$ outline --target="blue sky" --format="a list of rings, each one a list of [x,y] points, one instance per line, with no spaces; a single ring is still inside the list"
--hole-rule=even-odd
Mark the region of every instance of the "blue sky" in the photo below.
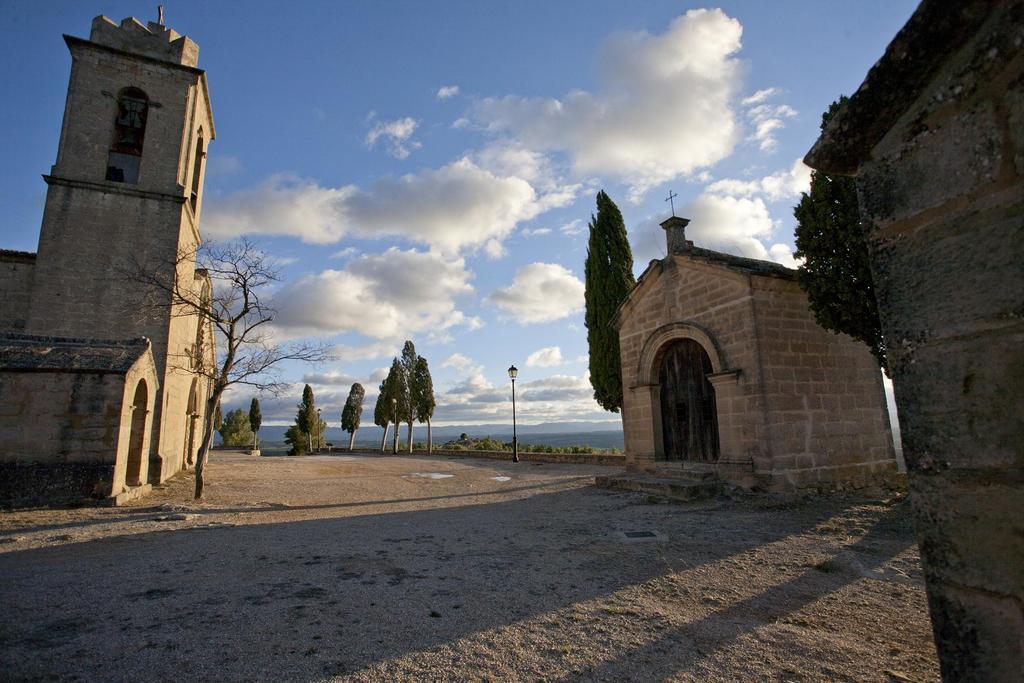
[[[587,223],[601,187],[619,204],[630,232],[638,272],[665,252],[659,222],[668,216],[667,191],[677,191],[676,212],[693,220],[687,234],[701,246],[791,264],[793,207],[809,173],[798,161],[817,137],[820,114],[839,94],[851,94],[914,9],[915,2],[732,2],[704,5],[682,2],[252,2],[167,2],[165,23],[200,43],[200,66],[208,71],[218,135],[210,148],[202,231],[211,238],[253,235],[282,265],[277,334],[284,338],[313,335],[336,347],[338,359],[321,367],[287,367],[284,372],[296,390],[281,398],[262,398],[267,421],[289,422],[304,382],[312,383],[326,415],[338,414],[352,380],[365,383],[370,411],[381,373],[407,337],[430,362],[438,395],[438,424],[506,421],[509,364],[519,366],[519,415],[524,422],[618,419],[590,399],[581,306]],[[45,191],[41,178],[55,158],[70,62],[61,33],[87,37],[92,16],[155,18],[155,5],[132,2],[13,2],[0,4],[0,75],[9,95],[0,106],[6,163],[0,171],[1,247],[35,251]],[[249,395],[238,391],[225,404],[248,404]]]

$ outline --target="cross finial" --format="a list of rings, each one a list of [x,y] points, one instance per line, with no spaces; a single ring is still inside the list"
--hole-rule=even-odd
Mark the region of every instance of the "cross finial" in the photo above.
[[[673,217],[675,216],[674,209],[674,199],[679,195],[670,190],[669,196],[664,200],[670,202],[670,205]]]
[[[164,5],[158,5],[158,18],[157,23],[162,26],[164,22]]]

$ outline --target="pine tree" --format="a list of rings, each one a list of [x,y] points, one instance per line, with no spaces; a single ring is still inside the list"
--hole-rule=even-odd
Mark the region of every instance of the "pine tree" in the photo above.
[[[876,297],[870,268],[866,236],[862,226],[854,178],[845,176],[833,176],[815,169],[811,174],[810,194],[804,193],[793,211],[798,223],[795,231],[796,257],[805,259],[798,269],[797,280],[807,293],[810,307],[818,323],[824,328],[837,333],[844,333],[866,344],[883,369],[887,368],[885,343],[881,330]],[[848,98],[843,96],[822,115],[822,129]]]
[[[341,423],[342,429],[350,434],[349,452],[353,451],[355,435],[360,425],[363,403],[365,392],[363,386],[359,383],[355,383],[351,386],[350,391],[341,415]]]
[[[248,417],[249,417],[250,428],[253,433],[253,449],[254,451],[258,449],[258,434],[261,424],[261,411],[258,399],[254,397],[251,401],[249,413]]]
[[[377,399],[374,410],[374,424],[383,428],[383,432],[381,446],[381,452],[385,450],[388,433],[391,417],[391,410],[390,397],[388,393],[387,379],[381,382]]]
[[[420,423],[427,422],[427,447],[428,453],[432,453],[432,435],[431,420],[436,404],[431,377],[427,360],[423,356],[418,356],[410,384],[410,392],[412,396],[415,412],[415,417]]]
[[[251,442],[253,437],[247,417],[243,410],[238,409],[228,413],[225,420],[219,430],[224,447],[237,447],[246,446]]]
[[[399,397],[399,401],[404,404],[403,414],[408,427],[407,432],[407,451],[412,454],[413,438],[413,425],[416,413],[413,397],[413,385],[415,377],[415,372],[418,356],[412,340],[407,340],[404,345],[400,362],[406,381],[406,390],[403,396]]]
[[[618,333],[610,324],[616,310],[635,285],[632,254],[623,218],[617,206],[602,189],[597,196],[597,215],[591,217],[587,259],[585,266],[585,298],[586,306],[585,321],[588,341],[590,377],[595,399],[605,410],[619,412],[623,399]]]

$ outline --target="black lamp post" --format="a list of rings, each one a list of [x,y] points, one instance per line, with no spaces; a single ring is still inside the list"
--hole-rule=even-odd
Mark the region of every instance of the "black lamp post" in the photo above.
[[[515,382],[518,372],[517,368],[513,364],[507,371],[512,383],[512,396],[513,418],[513,462],[519,462],[518,451],[518,445],[516,427],[515,391]]]
[[[317,423],[317,433],[318,437],[317,442],[317,450],[318,454],[322,449],[323,445],[323,435],[321,415],[321,408],[317,408],[317,414],[318,418]]]
[[[393,454],[397,455],[398,432],[397,411],[397,398],[392,398],[391,400],[393,408],[393,421],[394,425],[393,446]]]

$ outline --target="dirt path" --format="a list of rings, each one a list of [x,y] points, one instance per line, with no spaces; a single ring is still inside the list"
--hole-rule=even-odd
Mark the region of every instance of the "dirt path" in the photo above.
[[[643,495],[607,492],[588,485],[608,468],[451,459],[338,457],[262,458],[219,452],[210,467],[209,499],[200,506],[190,502],[191,476],[181,476],[132,508],[0,513],[0,606],[0,678],[18,680],[511,680],[848,680],[853,681],[938,680],[918,557],[906,505],[837,498],[784,507],[765,498],[686,505],[653,504]]]

